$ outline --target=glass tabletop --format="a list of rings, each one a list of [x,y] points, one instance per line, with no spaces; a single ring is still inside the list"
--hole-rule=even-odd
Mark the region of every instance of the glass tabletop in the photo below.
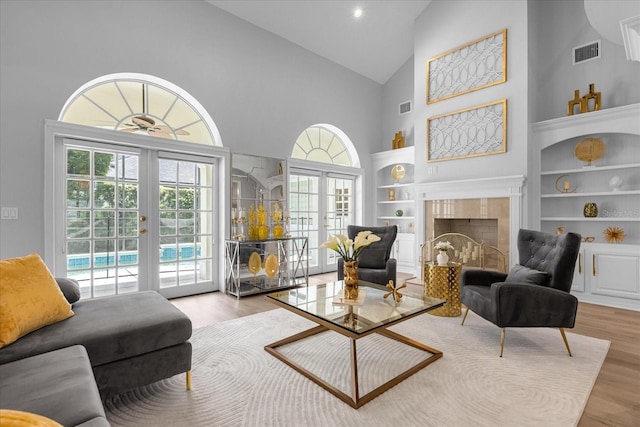
[[[294,312],[298,311],[324,321],[353,333],[362,334],[377,328],[386,326],[399,320],[438,308],[445,304],[444,300],[403,291],[407,288],[401,290],[402,297],[399,303],[395,302],[393,295],[383,298],[391,290],[381,285],[365,282],[361,280],[358,285],[360,294],[364,293],[364,300],[360,296],[361,303],[349,304],[339,298],[343,287],[343,281],[338,281],[320,285],[314,285],[268,294],[267,298],[278,302],[286,308]]]

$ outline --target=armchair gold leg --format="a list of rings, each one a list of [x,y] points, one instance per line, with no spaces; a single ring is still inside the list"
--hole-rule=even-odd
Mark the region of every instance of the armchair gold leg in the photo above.
[[[565,334],[564,328],[559,328],[561,334],[565,345],[567,350],[570,357],[572,357],[572,354]]]
[[[500,356],[498,357],[502,357],[503,355],[504,340],[505,340],[506,329],[504,328],[501,329],[500,349]]]
[[[464,325],[464,323],[468,314],[469,310],[469,308],[465,306],[466,311],[465,312],[462,320],[461,325]]]
[[[191,390],[191,372],[189,369],[186,373],[186,390]]]

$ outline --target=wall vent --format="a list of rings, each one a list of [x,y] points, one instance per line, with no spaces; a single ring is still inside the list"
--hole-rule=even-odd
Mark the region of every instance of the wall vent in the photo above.
[[[601,54],[601,40],[598,40],[579,46],[573,48],[573,65],[591,60],[600,58]]]
[[[410,113],[412,109],[412,104],[410,100],[399,104],[399,115],[402,115]]]

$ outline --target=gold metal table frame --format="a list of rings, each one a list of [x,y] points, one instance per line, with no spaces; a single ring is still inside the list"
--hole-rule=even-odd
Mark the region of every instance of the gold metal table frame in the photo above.
[[[443,352],[387,329],[396,324],[442,306],[444,302],[390,322],[373,328],[362,333],[356,333],[309,313],[291,306],[279,300],[268,298],[271,302],[314,322],[320,325],[265,346],[266,351],[341,400],[355,409],[359,408],[404,380],[442,357]],[[335,387],[278,351],[278,347],[293,343],[326,331],[336,332],[350,339],[351,384],[352,394],[350,395]],[[432,356],[409,368],[400,374],[369,392],[361,396],[359,388],[358,377],[357,340],[373,333],[378,334],[431,354]],[[359,316],[353,313],[353,307],[349,307],[349,312],[346,316]],[[359,318],[357,320],[366,322],[366,319]]]

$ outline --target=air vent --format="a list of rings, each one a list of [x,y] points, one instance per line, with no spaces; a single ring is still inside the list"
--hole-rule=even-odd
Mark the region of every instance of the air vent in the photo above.
[[[591,60],[600,58],[601,50],[601,42],[602,41],[598,40],[581,46],[575,47],[573,50],[573,65]]]
[[[403,115],[411,112],[412,108],[412,104],[411,101],[407,101],[400,104],[399,105],[399,115]]]

